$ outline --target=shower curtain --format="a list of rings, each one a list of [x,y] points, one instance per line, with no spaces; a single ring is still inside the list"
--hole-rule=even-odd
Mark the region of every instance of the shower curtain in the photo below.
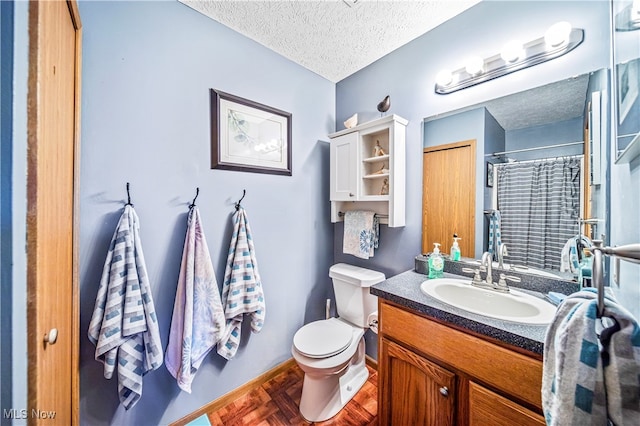
[[[497,206],[502,216],[501,227],[501,238],[509,253],[508,263],[544,269],[559,270],[560,266],[562,249],[568,239],[575,236],[579,230],[577,222],[580,212],[581,156],[577,156],[518,163],[508,163],[496,165],[497,175]]]

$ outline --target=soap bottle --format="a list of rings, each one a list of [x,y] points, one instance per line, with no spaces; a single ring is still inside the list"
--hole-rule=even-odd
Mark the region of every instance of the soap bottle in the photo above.
[[[444,260],[440,252],[439,248],[440,244],[438,243],[434,243],[434,249],[429,257],[428,261],[429,269],[429,273],[428,278],[432,279],[435,278],[442,278],[443,276]]]
[[[458,243],[458,239],[462,239],[456,235],[458,234],[453,234],[453,238],[454,240],[452,246],[450,250],[450,259],[453,261],[459,261],[461,256],[460,249]]]

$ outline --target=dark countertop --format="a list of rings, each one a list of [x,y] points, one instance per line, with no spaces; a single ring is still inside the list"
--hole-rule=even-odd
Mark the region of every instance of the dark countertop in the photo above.
[[[390,278],[371,287],[370,292],[379,297],[463,329],[469,330],[481,335],[484,335],[542,356],[547,325],[530,325],[495,319],[472,313],[441,302],[434,298],[423,293],[420,289],[420,284],[427,279],[426,275],[411,270]],[[533,292],[518,287],[518,290],[542,297],[542,293]],[[444,272],[444,277],[461,278],[461,276]]]

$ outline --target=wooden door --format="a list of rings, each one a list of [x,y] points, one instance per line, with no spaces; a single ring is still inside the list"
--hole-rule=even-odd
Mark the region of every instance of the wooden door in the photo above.
[[[28,354],[29,362],[28,385],[28,416],[30,424],[78,424],[78,369],[79,317],[77,288],[77,227],[75,223],[77,208],[77,197],[78,151],[80,95],[80,60],[81,26],[76,1],[31,1],[29,9],[28,150],[27,203],[27,228]],[[44,338],[53,330],[57,330],[57,338],[48,342]]]
[[[471,140],[435,147],[425,148],[423,156],[423,200],[422,253],[433,251],[433,243],[440,243],[442,253],[448,253],[452,244],[454,233],[461,237],[459,243],[462,257],[476,257],[474,249],[475,245],[475,164],[476,140]]]
[[[383,337],[380,341],[380,362],[379,405],[380,425],[407,425],[418,426],[422,425],[439,426],[453,425],[455,420],[454,416],[456,381],[455,374],[403,347],[388,340]]]

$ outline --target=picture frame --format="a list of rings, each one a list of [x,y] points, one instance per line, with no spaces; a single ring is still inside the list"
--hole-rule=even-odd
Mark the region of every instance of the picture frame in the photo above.
[[[211,115],[211,169],[218,169],[292,176],[292,114],[272,107],[214,89],[210,89]]]
[[[486,186],[489,187],[493,187],[494,175],[494,164],[490,162],[487,162],[486,179]]]
[[[622,125],[636,99],[638,98],[639,92],[638,81],[639,83],[638,72],[638,60],[631,60],[617,65],[617,79],[618,101],[619,120],[618,124]]]

